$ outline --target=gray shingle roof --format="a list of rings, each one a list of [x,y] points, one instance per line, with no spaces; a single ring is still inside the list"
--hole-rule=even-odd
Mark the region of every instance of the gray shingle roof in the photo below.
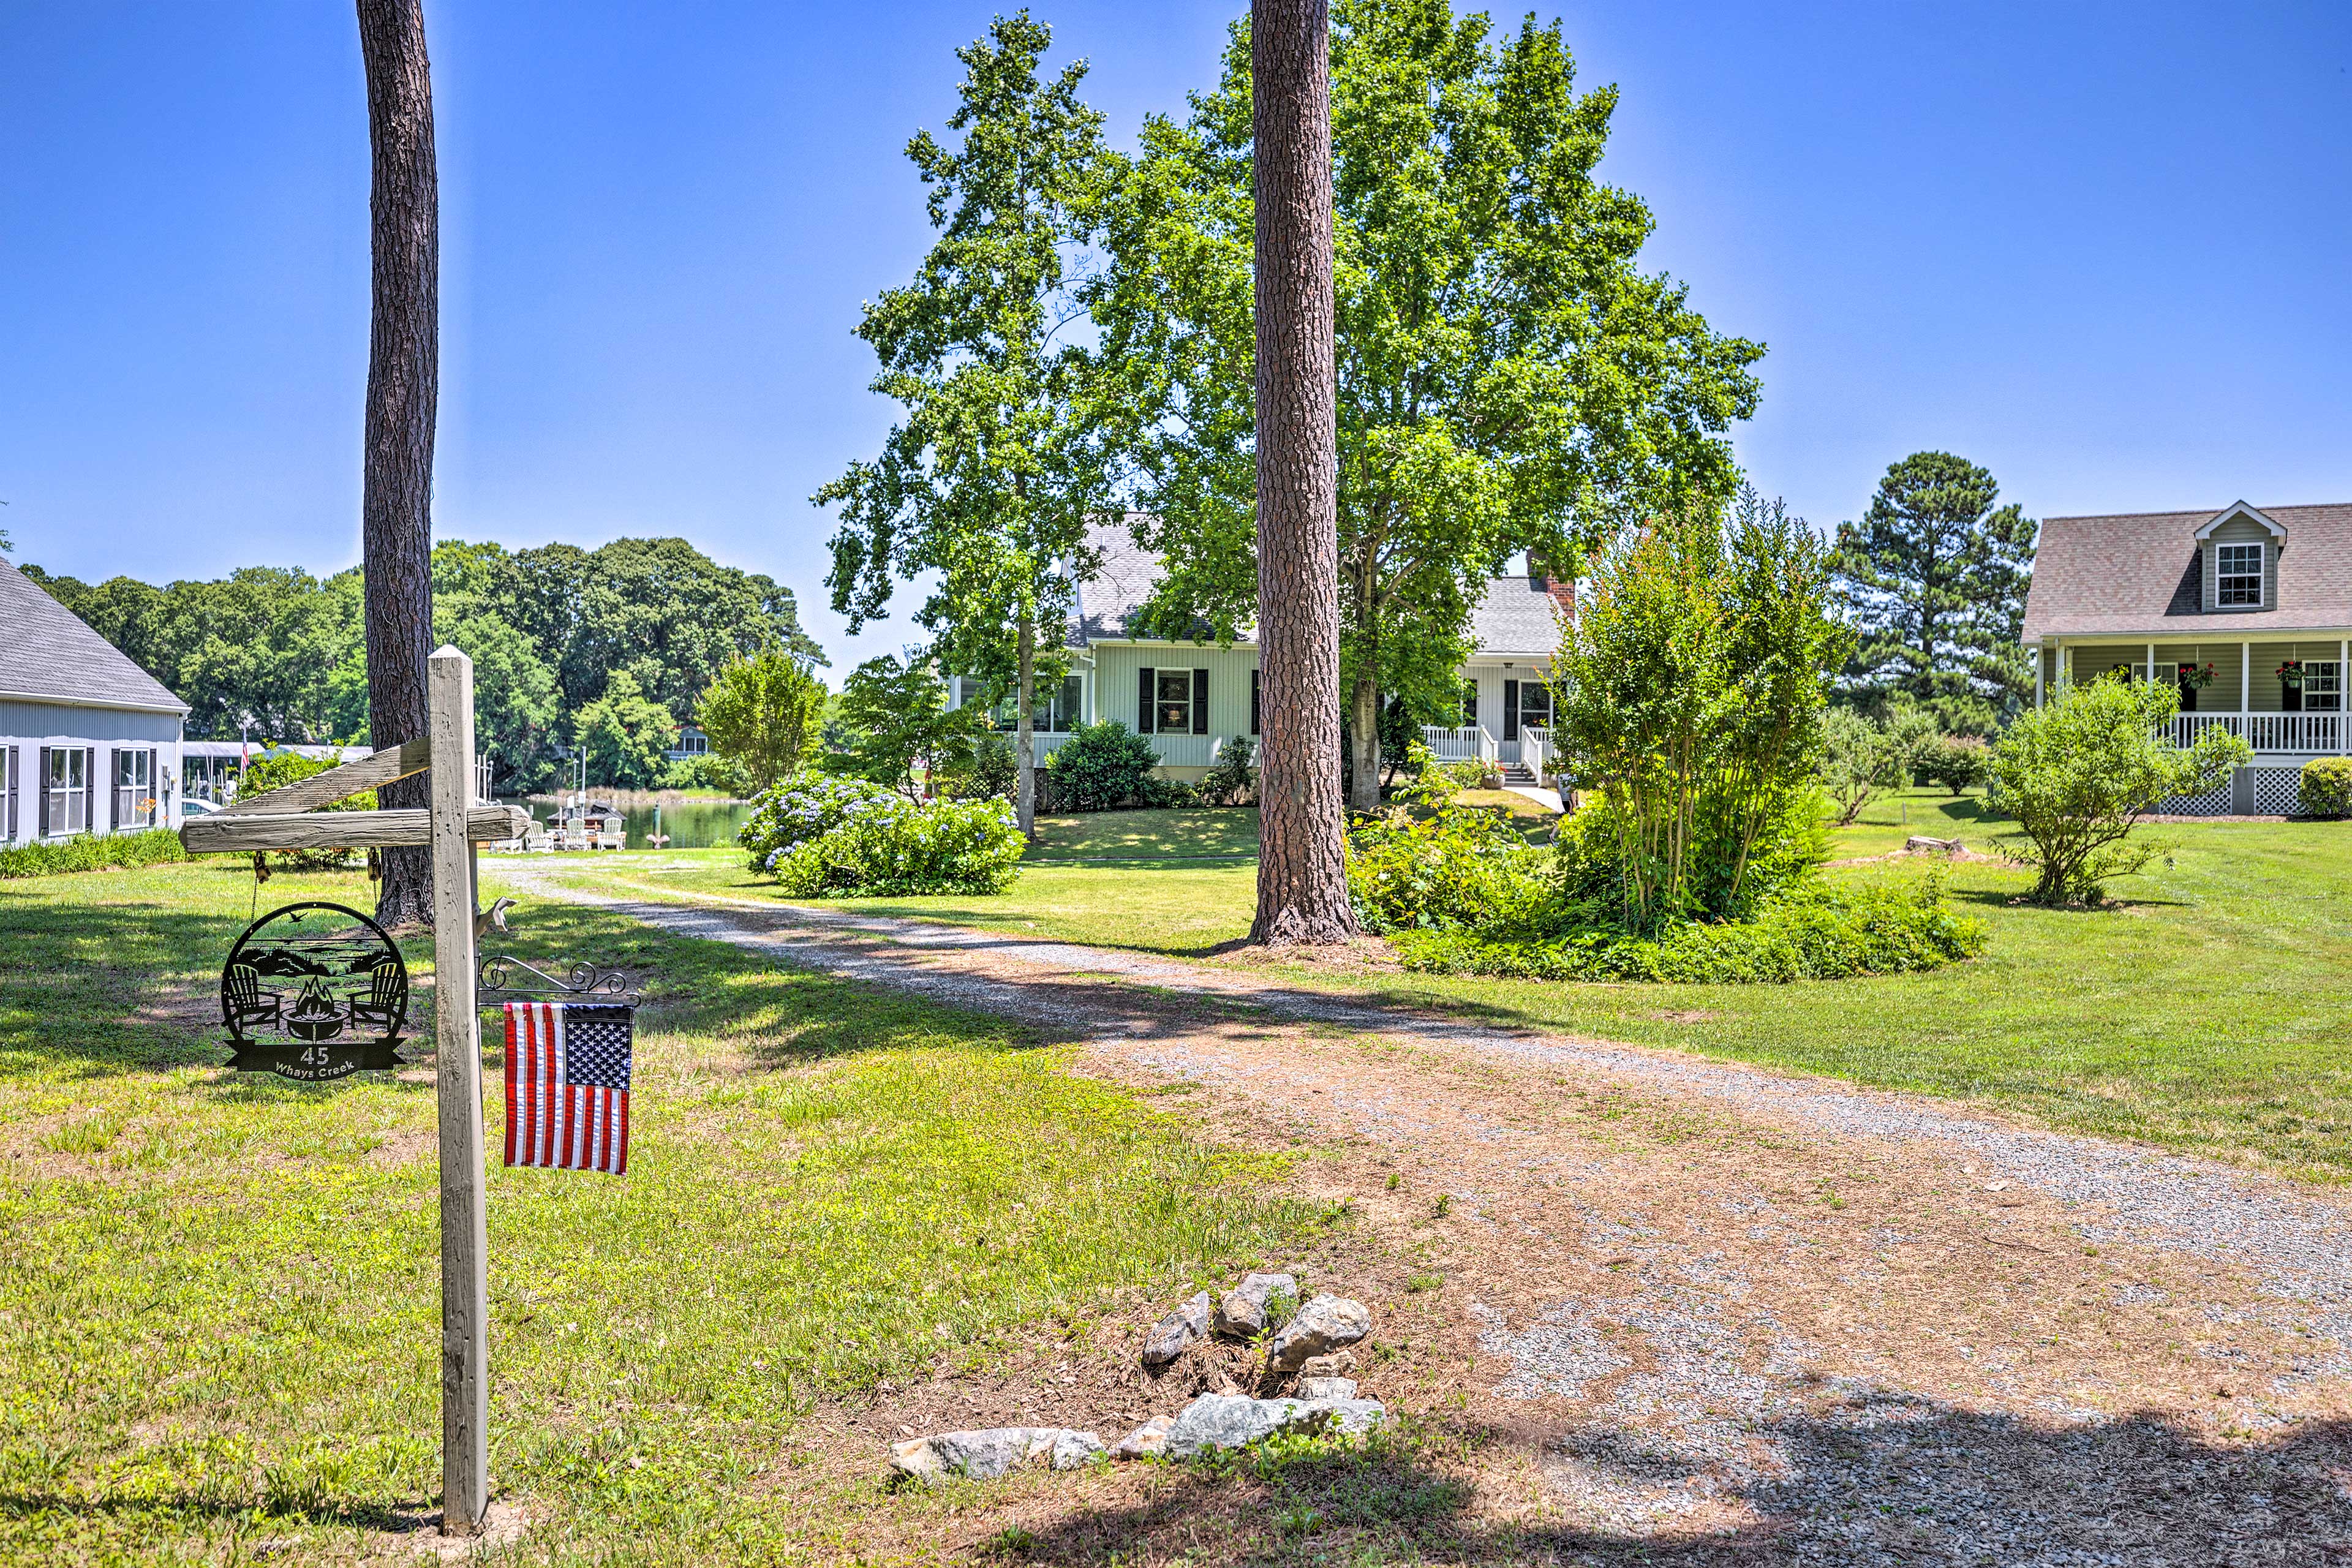
[[[0,560],[0,698],[186,714],[191,710],[181,700],[12,564]]]
[[[2024,640],[2032,644],[2051,637],[2145,634],[2171,637],[2237,632],[2275,634],[2295,629],[2352,627],[2352,503],[2257,508],[2287,531],[2278,560],[2277,606],[2254,612],[2202,613],[2200,609],[2196,531],[2226,508],[2193,511],[2051,518],[2042,521],[2024,620]]]
[[[1070,646],[1084,647],[1093,640],[1127,638],[1130,619],[1150,595],[1160,574],[1158,558],[1136,545],[1129,528],[1123,523],[1097,525],[1089,533],[1089,544],[1101,553],[1101,574],[1080,586],[1083,615],[1071,634]],[[1559,642],[1551,595],[1532,585],[1525,574],[1493,578],[1471,619],[1475,646],[1481,651],[1523,654],[1549,654]],[[1254,626],[1242,627],[1244,642],[1254,639]]]

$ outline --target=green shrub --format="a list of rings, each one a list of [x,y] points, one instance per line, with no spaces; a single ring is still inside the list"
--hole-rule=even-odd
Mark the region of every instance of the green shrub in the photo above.
[[[0,880],[118,868],[131,868],[189,859],[175,833],[163,828],[137,833],[105,836],[81,835],[67,839],[32,843],[16,848],[0,849]]]
[[[755,800],[753,810],[739,832],[739,844],[747,850],[751,870],[768,870],[778,856],[835,830],[847,818],[853,808],[865,809],[869,803],[899,797],[889,787],[861,778],[803,772],[761,793]]]
[[[1150,742],[1118,721],[1079,725],[1049,759],[1045,769],[1059,809],[1085,812],[1118,808],[1151,793],[1146,782],[1154,780],[1159,759]]]
[[[1360,926],[1377,933],[1487,929],[1523,922],[1550,891],[1544,879],[1546,852],[1532,847],[1498,813],[1442,805],[1430,816],[1415,819],[1396,814],[1373,820],[1351,831],[1346,873]]]
[[[2213,788],[2252,755],[2245,741],[2216,726],[2204,731],[2191,749],[2176,747],[2166,733],[2178,709],[2178,692],[2168,684],[2098,679],[2081,687],[2062,687],[2053,701],[2019,715],[1993,751],[1992,781],[2000,808],[2019,821],[2011,854],[2041,873],[2028,899],[2045,905],[2099,904],[2104,879],[2138,870],[2162,846],[2130,837],[2141,816],[2165,797],[2202,794]]]
[[[1989,933],[1983,922],[1948,909],[1931,879],[1913,889],[1834,887],[1817,883],[1775,895],[1745,921],[1669,923],[1649,937],[1600,926],[1549,940],[1496,940],[1463,931],[1409,931],[1391,939],[1408,970],[1537,979],[1696,984],[1782,984],[1803,979],[1832,979],[1933,968],[1981,952]]]
[[[1913,757],[1911,771],[1916,779],[1942,786],[1954,795],[1985,784],[1991,772],[1991,752],[1989,744],[1978,737],[1948,734],[1934,736],[1922,743]]]
[[[2307,816],[2336,819],[2352,816],[2352,758],[2334,757],[2313,760],[2302,767],[2299,783],[2301,809]]]
[[[272,748],[252,760],[239,777],[237,797],[240,804],[252,802],[255,797],[341,765],[327,759],[307,757],[288,750]],[[354,851],[340,848],[272,851],[279,866],[297,870],[329,870],[348,865]],[[371,811],[378,808],[376,793],[370,789],[314,809],[329,811]]]
[[[1002,892],[1015,880],[1024,843],[1013,812],[1000,800],[912,802],[887,791],[875,799],[847,805],[837,826],[819,837],[772,853],[767,867],[782,892],[796,896],[845,895],[892,896],[948,893],[989,894]]]
[[[733,795],[740,786],[736,770],[715,752],[679,758],[665,764],[656,782],[657,789],[672,791],[717,791]]]
[[[1197,787],[1201,803],[1214,806],[1236,806],[1247,805],[1254,799],[1256,782],[1254,744],[1246,737],[1235,736],[1223,747],[1217,762]]]

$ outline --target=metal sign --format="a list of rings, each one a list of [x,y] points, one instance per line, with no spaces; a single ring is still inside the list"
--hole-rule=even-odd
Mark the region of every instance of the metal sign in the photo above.
[[[401,1065],[395,1049],[405,1020],[410,982],[398,948],[372,918],[331,901],[305,901],[282,907],[255,921],[236,941],[222,971],[222,1014],[236,1052],[229,1066],[239,1071],[268,1071],[299,1081],[328,1081],[363,1070],[390,1070]]]

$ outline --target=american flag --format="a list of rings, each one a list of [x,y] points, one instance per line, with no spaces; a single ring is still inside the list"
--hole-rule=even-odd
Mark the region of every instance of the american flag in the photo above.
[[[631,1009],[609,1004],[505,1003],[506,1164],[595,1171],[618,1175],[625,1173],[633,1043]]]

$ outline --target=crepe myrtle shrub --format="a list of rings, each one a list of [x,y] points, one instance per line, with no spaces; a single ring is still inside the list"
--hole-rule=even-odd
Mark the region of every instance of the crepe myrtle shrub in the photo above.
[[[1121,807],[1147,795],[1160,760],[1150,742],[1116,720],[1078,725],[1046,762],[1054,796],[1061,809],[1084,813]]]
[[[779,891],[794,896],[999,894],[1014,883],[1025,841],[1012,806],[999,799],[911,802],[895,794],[845,805],[839,823],[822,836],[771,853],[765,868],[775,878]]]
[[[2352,757],[2318,758],[2305,764],[2300,772],[2299,787],[2301,809],[2305,816],[2332,819],[2352,816]]]
[[[2104,901],[2103,882],[2138,870],[2165,847],[2134,834],[2143,816],[2166,797],[2200,795],[2214,788],[2252,756],[2245,741],[2216,726],[2204,731],[2191,748],[2179,748],[2168,739],[2170,721],[2178,711],[2178,694],[2169,684],[2099,679],[2082,686],[2062,685],[2053,701],[2019,715],[1992,751],[1991,782],[2000,805],[2020,826],[2008,838],[2011,857],[2040,873],[2028,900],[2052,906],[2096,906]]]

